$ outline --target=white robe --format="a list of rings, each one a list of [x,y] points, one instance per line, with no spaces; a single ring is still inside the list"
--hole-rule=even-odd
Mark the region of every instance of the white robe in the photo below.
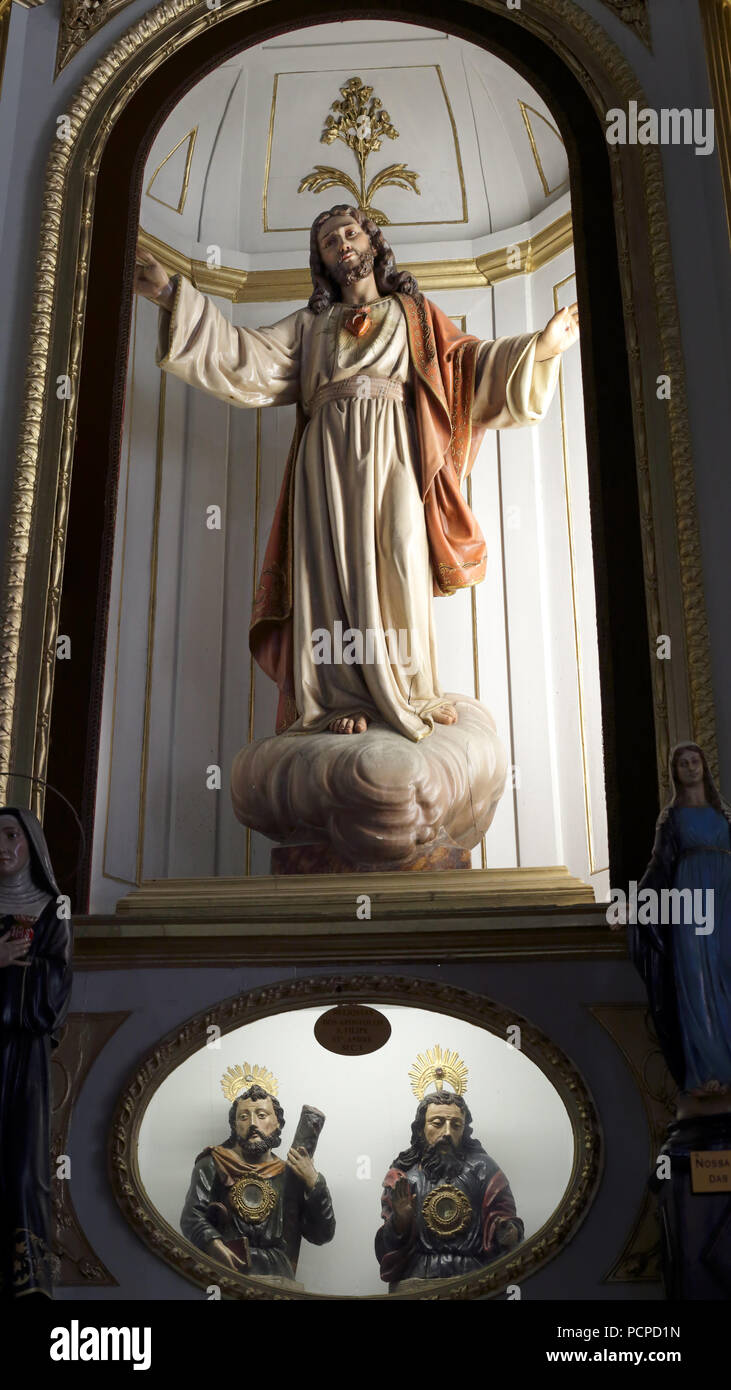
[[[432,576],[423,504],[417,479],[416,425],[407,404],[392,398],[346,398],[320,405],[306,424],[295,467],[293,530],[294,683],[298,718],[290,732],[321,732],[334,718],[365,714],[416,741],[432,731],[432,712],[444,701],[438,677],[432,606]],[[161,311],[157,364],[187,382],[235,405],[254,407],[302,402],[306,412],[320,387],[350,376],[365,374],[406,383],[411,373],[406,323],[399,301],[393,295],[370,306],[376,327],[363,339],[356,339],[341,326],[347,306],[338,303],[318,316],[304,307],[272,326],[256,330],[232,326],[210,300],[180,276],[171,313]],[[544,417],[555,390],[560,358],[535,364],[536,333],[482,343],[478,354],[473,421],[495,428],[532,424]]]

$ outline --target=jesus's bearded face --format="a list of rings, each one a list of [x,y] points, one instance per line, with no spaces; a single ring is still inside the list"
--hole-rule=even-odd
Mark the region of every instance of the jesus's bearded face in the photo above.
[[[341,287],[349,286],[371,275],[374,267],[374,253],[368,233],[347,214],[337,214],[328,220],[318,232],[318,248],[325,269]]]

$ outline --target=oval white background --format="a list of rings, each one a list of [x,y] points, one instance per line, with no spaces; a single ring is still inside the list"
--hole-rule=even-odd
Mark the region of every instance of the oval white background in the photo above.
[[[286,1122],[278,1155],[284,1159],[304,1103],[318,1106],[327,1116],[314,1159],[332,1191],[337,1227],[332,1244],[317,1248],[302,1242],[297,1277],[311,1293],[362,1296],[389,1292],[379,1277],[373,1239],[380,1223],[381,1181],[397,1153],[408,1146],[417,1103],[407,1075],[418,1054],[437,1044],[458,1052],[469,1069],[466,1098],[473,1117],[473,1132],[507,1175],[529,1239],[556,1209],[571,1177],[574,1149],[570,1118],[559,1096],[544,1073],[517,1049],[472,1023],[424,1010],[366,1000],[389,1019],[393,1033],[383,1049],[363,1057],[341,1057],[324,1050],[314,1038],[314,1023],[331,1004],[279,1014],[244,1025],[183,1062],[155,1092],[142,1121],[138,1148],[140,1175],[151,1202],[176,1232],[196,1156],[206,1147],[228,1138],[227,1103],[219,1084],[228,1066],[245,1063],[263,1065],[276,1076]]]

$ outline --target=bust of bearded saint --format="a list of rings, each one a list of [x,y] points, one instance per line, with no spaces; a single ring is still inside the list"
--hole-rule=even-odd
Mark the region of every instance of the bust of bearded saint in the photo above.
[[[382,1278],[394,1292],[417,1287],[421,1281],[461,1276],[477,1271],[522,1241],[524,1229],[506,1176],[472,1133],[472,1116],[462,1096],[442,1089],[421,1098],[412,1127],[411,1145],[395,1158],[383,1181],[382,1222],[374,1244]]]
[[[210,1257],[235,1272],[247,1273],[279,1282],[294,1280],[297,1253],[301,1238],[319,1246],[333,1239],[335,1222],[327,1181],[316,1169],[304,1146],[291,1146],[284,1161],[272,1153],[280,1144],[285,1115],[276,1097],[255,1083],[234,1100],[229,1111],[230,1137],[221,1144],[207,1147],[197,1156],[180,1223],[182,1234]]]

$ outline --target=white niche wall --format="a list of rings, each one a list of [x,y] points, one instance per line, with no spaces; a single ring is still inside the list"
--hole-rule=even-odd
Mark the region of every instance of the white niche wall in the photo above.
[[[270,841],[239,826],[231,810],[228,782],[232,759],[243,743],[273,734],[277,692],[248,656],[248,630],[255,573],[260,569],[294,424],[294,408],[240,409],[207,397],[154,367],[158,311],[138,299],[129,365],[106,662],[93,861],[92,911],[109,911],[130,888],[147,879],[269,873]],[[580,358],[573,348],[562,363],[562,379],[546,419],[535,428],[487,433],[471,478],[471,501],[488,543],[488,579],[474,590],[434,600],[441,676],[444,689],[478,695],[496,717],[514,772],[486,840],[473,851],[473,868],[564,864],[603,898],[608,894],[607,845],[597,647]],[[430,297],[470,332],[484,338],[517,334],[545,325],[555,307],[576,297],[570,249],[530,275],[519,275],[489,288],[431,293]],[[301,306],[287,303],[235,305],[218,299],[222,313],[244,327],[272,323]],[[545,215],[512,231],[518,241],[551,219]],[[221,768],[221,790],[209,789],[207,769]],[[207,525],[210,507],[221,508],[221,529]]]

